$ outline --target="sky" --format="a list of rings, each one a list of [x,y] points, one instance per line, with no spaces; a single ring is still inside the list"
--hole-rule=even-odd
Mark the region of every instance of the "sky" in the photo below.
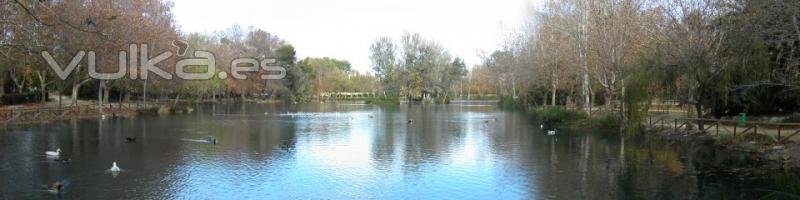
[[[173,0],[174,4],[173,12],[180,30],[185,33],[192,32],[210,33],[228,28],[235,24],[245,27],[253,26],[272,33],[294,45],[299,59],[307,57],[328,57],[347,60],[360,72],[371,72],[369,56],[369,47],[377,38],[385,36],[398,40],[404,32],[420,33],[425,38],[437,42],[446,48],[452,55],[463,58],[468,66],[480,63],[481,56],[500,48],[507,36],[518,27],[526,17],[528,9],[536,0],[336,0],[261,0]]]

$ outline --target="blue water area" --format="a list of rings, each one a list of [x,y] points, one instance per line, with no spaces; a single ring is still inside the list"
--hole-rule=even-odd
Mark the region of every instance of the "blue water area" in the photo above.
[[[556,136],[548,136],[539,123],[522,113],[502,110],[491,105],[406,105],[385,107],[357,104],[318,104],[298,105],[220,104],[214,105],[197,105],[194,113],[170,116],[142,116],[133,118],[75,120],[7,128],[0,135],[0,199],[43,199],[58,198],[42,186],[59,180],[65,185],[60,196],[66,199],[706,199],[748,199],[767,195],[759,187],[769,189],[770,179],[738,179],[727,175],[715,176],[698,172],[698,157],[688,156],[685,145],[667,144],[662,145],[636,140],[626,141],[616,133],[603,133],[593,130],[560,130]],[[44,153],[59,148],[63,151],[61,157],[71,159],[70,164],[58,163]],[[108,170],[115,161],[123,171],[114,174]],[[213,137],[218,143],[208,142],[207,137]]]

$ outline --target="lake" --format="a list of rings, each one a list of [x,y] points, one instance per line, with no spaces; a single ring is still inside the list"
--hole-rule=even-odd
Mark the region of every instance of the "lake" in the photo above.
[[[713,170],[713,166],[726,165],[715,150],[707,145],[689,142],[668,142],[646,138],[625,140],[617,133],[592,130],[559,129],[557,135],[549,137],[536,121],[519,112],[504,111],[492,105],[406,105],[386,107],[357,104],[261,105],[257,104],[227,104],[223,105],[198,105],[194,113],[171,116],[141,116],[136,118],[75,120],[9,128],[0,133],[0,199],[56,199],[56,195],[46,192],[42,185],[61,180],[65,185],[62,197],[66,199],[750,199],[762,197],[787,178],[783,175],[749,178]],[[60,148],[64,157],[73,160],[67,166],[45,156],[45,152]],[[124,170],[120,173],[107,172],[114,161]],[[219,140],[216,145],[203,142],[209,135]],[[136,137],[136,143],[126,142],[126,137]]]

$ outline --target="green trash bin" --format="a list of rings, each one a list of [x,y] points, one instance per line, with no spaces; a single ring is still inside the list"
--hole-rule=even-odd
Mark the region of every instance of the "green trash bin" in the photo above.
[[[739,126],[745,126],[745,125],[747,121],[747,117],[746,113],[740,113],[738,118],[739,124]]]

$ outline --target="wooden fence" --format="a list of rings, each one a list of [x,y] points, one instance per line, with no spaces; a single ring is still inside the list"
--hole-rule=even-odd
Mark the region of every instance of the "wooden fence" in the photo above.
[[[708,134],[712,133],[717,135],[722,134],[730,134],[734,137],[751,135],[762,135],[770,137],[777,143],[785,143],[789,141],[794,137],[800,134],[800,124],[796,123],[777,123],[755,122],[746,122],[742,123],[738,121],[730,120],[705,119],[693,118],[680,118],[658,117],[650,116],[647,120],[647,125],[652,128],[658,128],[665,129],[669,128],[677,130],[697,130],[703,133]],[[713,130],[715,132],[709,132]]]

